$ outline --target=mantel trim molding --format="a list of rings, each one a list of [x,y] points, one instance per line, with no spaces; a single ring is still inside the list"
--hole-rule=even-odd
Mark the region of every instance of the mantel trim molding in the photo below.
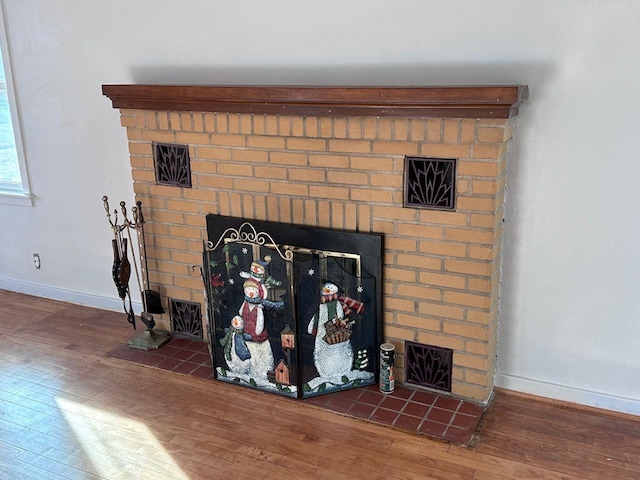
[[[278,115],[434,117],[465,118],[491,118],[506,119],[517,115],[519,106],[528,96],[528,87],[520,85],[492,86],[380,87],[271,86],[164,85],[104,84],[101,92],[112,101],[113,108],[130,109],[265,114]]]

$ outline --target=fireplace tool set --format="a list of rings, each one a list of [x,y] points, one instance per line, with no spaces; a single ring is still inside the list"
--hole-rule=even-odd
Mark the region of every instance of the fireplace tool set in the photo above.
[[[129,284],[132,269],[134,271],[138,287],[141,294],[143,309],[140,315],[140,319],[147,328],[145,332],[130,339],[128,343],[130,348],[142,350],[156,349],[168,342],[170,338],[167,333],[154,331],[155,323],[152,313],[160,314],[164,313],[159,293],[149,288],[148,266],[144,230],[144,220],[141,201],[136,202],[136,206],[131,208],[132,220],[129,219],[125,202],[120,202],[122,217],[121,224],[118,217],[118,210],[114,208],[112,220],[107,195],[102,197],[106,215],[114,235],[112,240],[113,258],[112,275],[118,294],[123,303],[123,309],[127,316],[127,321],[136,329],[135,317]],[[133,250],[132,231],[134,231],[138,243],[142,248],[141,263],[144,263],[144,277],[142,277],[135,254]],[[131,244],[132,262],[129,261],[128,250]]]

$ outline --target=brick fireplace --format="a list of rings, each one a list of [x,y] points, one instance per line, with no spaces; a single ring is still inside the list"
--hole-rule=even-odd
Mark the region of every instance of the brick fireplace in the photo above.
[[[396,381],[405,381],[405,342],[452,349],[451,392],[454,396],[486,403],[492,391],[496,360],[503,214],[509,145],[520,103],[526,99],[529,90],[522,86],[385,88],[333,87],[254,87],[103,85],[103,92],[120,111],[122,126],[126,127],[136,199],[145,206],[150,286],[159,290],[166,308],[173,299],[203,304],[203,281],[193,266],[202,264],[203,241],[207,239],[206,216],[210,214],[384,235],[383,280],[383,338],[396,347]],[[452,211],[405,206],[405,158],[456,159],[455,207]],[[158,183],[154,149],[159,144],[184,146],[189,152],[190,185],[177,186]],[[161,328],[170,330],[169,314],[155,317]]]

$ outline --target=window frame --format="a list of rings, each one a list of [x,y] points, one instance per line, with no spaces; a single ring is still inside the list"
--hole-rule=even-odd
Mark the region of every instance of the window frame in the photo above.
[[[33,206],[34,195],[31,190],[25,145],[16,84],[14,77],[8,27],[6,20],[6,9],[4,0],[0,0],[0,46],[2,54],[2,62],[4,69],[6,82],[8,102],[15,142],[21,185],[8,184],[0,182],[0,204],[21,205]]]

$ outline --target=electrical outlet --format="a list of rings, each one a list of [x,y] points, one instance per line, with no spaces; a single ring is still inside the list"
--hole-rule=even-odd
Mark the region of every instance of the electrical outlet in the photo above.
[[[33,256],[33,262],[34,268],[39,270],[41,267],[41,263],[40,256],[38,253],[34,253]]]

